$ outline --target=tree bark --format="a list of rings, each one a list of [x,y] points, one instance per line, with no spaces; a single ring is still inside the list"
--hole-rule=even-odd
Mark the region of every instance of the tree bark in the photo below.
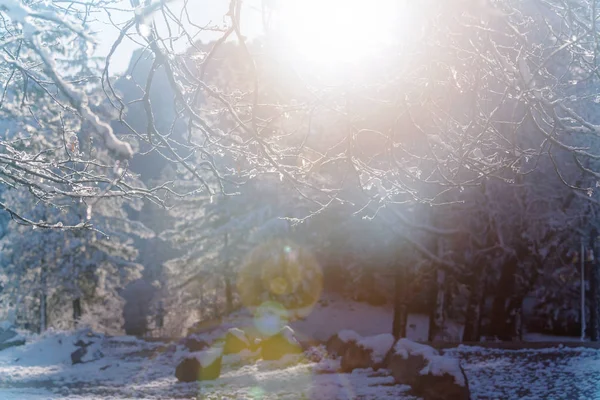
[[[470,291],[465,318],[465,326],[463,334],[463,341],[479,342],[480,338],[480,323],[482,311],[482,298],[484,293],[483,288],[484,284],[482,271],[478,269],[474,271],[470,284]]]
[[[445,301],[446,297],[445,288],[446,275],[444,270],[442,268],[436,267],[434,274],[434,280],[432,288],[432,304],[429,321],[429,330],[428,341],[444,340],[443,332],[445,323]],[[443,259],[444,255],[443,241],[439,237],[435,243],[437,256]]]
[[[233,310],[233,293],[231,281],[229,274],[225,275],[225,286],[226,308],[226,314],[229,315]]]
[[[47,319],[47,297],[44,289],[41,293],[40,298],[40,333],[42,333],[46,331]]]
[[[73,315],[73,319],[74,325],[76,328],[81,317],[82,312],[81,309],[81,302],[80,298],[77,298],[72,301]]]
[[[224,244],[226,256],[224,272],[225,289],[226,307],[226,315],[229,315],[233,310],[233,291],[232,287],[230,265],[228,247],[228,235],[226,232],[224,239]]]
[[[443,333],[445,322],[445,282],[446,278],[444,270],[439,268],[435,271],[434,278],[434,301],[429,320],[429,341],[433,341],[444,340]]]
[[[599,305],[600,301],[599,296],[599,288],[600,284],[597,258],[598,254],[596,246],[596,239],[598,232],[593,228],[590,235],[589,249],[594,249],[594,259],[589,261],[590,270],[589,268],[590,302],[589,306],[590,308],[590,335],[591,341],[596,342],[600,340],[600,323],[599,319],[600,315]]]
[[[406,280],[406,274],[403,267],[401,265],[395,273],[395,283],[394,306],[394,314],[392,331],[394,337],[397,339],[406,337],[407,319],[406,289],[408,286]]]
[[[40,323],[39,329],[40,333],[46,332],[47,324],[47,296],[46,292],[47,290],[46,285],[47,287],[46,276],[46,262],[43,258],[40,274],[40,311],[39,309]]]
[[[510,335],[511,339],[522,340],[522,311],[523,297],[518,296],[514,296],[510,299],[508,308],[507,312],[508,318],[509,323],[507,324],[510,331]]]
[[[512,339],[511,318],[509,314],[509,304],[510,298],[514,290],[515,282],[515,275],[518,263],[517,258],[511,257],[502,267],[500,279],[496,288],[496,292],[492,306],[491,325],[491,333],[499,339],[508,341]]]

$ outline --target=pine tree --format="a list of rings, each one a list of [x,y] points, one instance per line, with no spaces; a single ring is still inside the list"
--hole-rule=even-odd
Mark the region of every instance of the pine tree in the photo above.
[[[51,206],[38,202],[28,192],[12,191],[4,196],[5,201],[33,221],[44,220],[58,226],[68,226],[88,217],[96,226],[95,230],[48,228],[37,228],[33,230],[29,226],[13,221],[7,234],[0,242],[3,252],[2,272],[8,281],[1,295],[5,304],[10,304],[16,311],[22,325],[42,331],[51,325],[63,327],[70,327],[79,322],[107,332],[120,332],[122,327],[120,291],[126,283],[139,277],[142,266],[135,262],[139,252],[132,245],[132,236],[149,236],[153,234],[140,224],[128,220],[121,199],[108,199],[97,205],[93,212],[83,203],[77,206],[70,204],[66,207]],[[72,321],[71,316],[76,312],[71,308],[78,303],[82,309],[81,321]],[[34,319],[30,318],[32,313],[38,316]]]

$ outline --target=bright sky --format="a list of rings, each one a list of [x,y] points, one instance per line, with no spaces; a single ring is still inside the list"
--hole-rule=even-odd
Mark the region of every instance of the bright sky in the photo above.
[[[188,10],[191,17],[194,18],[194,23],[201,26],[211,23],[218,24],[223,22],[223,18],[227,11],[229,2],[226,0],[190,0],[188,3]],[[109,52],[113,44],[118,37],[120,31],[112,25],[108,17],[104,15],[100,20],[92,24],[92,29],[97,33],[96,38],[98,45],[95,55],[102,56],[106,56]],[[125,71],[129,64],[131,53],[139,46],[131,40],[127,39],[121,43],[111,61],[111,73],[121,73]],[[255,18],[259,17],[256,6],[251,5],[261,0],[251,0],[244,2],[247,4],[243,11],[244,15]],[[117,23],[121,23],[131,18],[132,14],[128,12],[113,11],[110,18]],[[117,7],[125,9],[131,9],[130,0],[122,0]],[[180,0],[176,0],[171,3],[171,10],[178,10],[184,2]],[[211,40],[215,38],[215,35],[207,32],[197,38],[201,40]],[[244,30],[248,35],[257,34],[255,23],[254,28],[245,26]],[[159,29],[165,26],[162,18],[157,18],[156,21]],[[181,42],[181,51],[188,45]],[[133,28],[130,32],[135,35],[136,31]],[[192,28],[189,32],[195,32],[196,30]]]
[[[306,64],[310,68],[337,70],[364,63],[383,46],[390,44],[401,36],[408,36],[415,23],[407,16],[414,14],[410,0],[265,0],[272,8],[271,19],[269,27],[271,32],[270,39],[280,55],[286,58],[292,57],[294,65]],[[222,24],[228,8],[229,0],[189,0],[188,5],[189,14],[197,25]],[[262,0],[245,0],[242,12],[242,31],[247,37],[251,38],[263,33],[261,6]],[[102,32],[97,36],[99,43],[97,54],[103,56],[108,53],[119,32],[109,22],[106,16],[103,22],[97,22],[92,28]],[[125,40],[120,46],[111,64],[111,73],[122,73],[127,67],[133,50],[138,46],[130,40]],[[113,12],[112,19],[121,23],[131,17],[131,13],[121,12]],[[207,41],[218,37],[213,33],[205,33],[197,38]],[[175,11],[183,4],[183,0],[176,0],[171,3],[171,9]],[[160,15],[156,19],[159,31],[165,25]],[[128,10],[131,6],[129,0],[122,0],[121,7]],[[182,39],[179,43],[182,51],[189,45]]]

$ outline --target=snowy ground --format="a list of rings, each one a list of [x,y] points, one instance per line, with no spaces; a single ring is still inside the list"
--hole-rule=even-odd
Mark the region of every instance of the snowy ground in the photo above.
[[[147,343],[130,338],[103,338],[101,344],[104,358],[86,364],[71,366],[69,356],[72,349],[72,335],[48,335],[22,347],[0,351],[0,400],[31,399],[165,399],[196,398],[215,400],[259,399],[263,400],[286,399],[415,399],[406,394],[407,387],[392,385],[392,381],[385,371],[375,373],[369,370],[356,371],[351,374],[328,373],[323,363],[317,364],[304,359],[287,364],[259,361],[246,364],[234,357],[225,360],[224,371],[220,379],[209,383],[177,383],[173,374],[177,361],[183,354],[183,350]],[[507,351],[474,347],[460,347],[446,351],[463,360],[474,399],[583,399],[587,400],[600,399],[600,350],[557,348],[552,349]]]
[[[404,394],[409,387],[393,385],[393,380],[387,374],[375,373],[371,370],[357,371],[351,374],[338,374],[327,372],[330,362],[315,363],[302,358],[280,362],[245,362],[234,356],[224,357],[224,369],[220,379],[213,382],[198,383],[178,383],[174,376],[175,366],[185,351],[180,347],[167,349],[159,344],[151,344],[126,338],[104,338],[101,348],[105,356],[101,359],[81,365],[70,366],[69,354],[72,349],[71,343],[77,338],[64,335],[56,337],[49,335],[23,347],[8,349],[0,352],[0,399],[127,399],[131,398],[160,399],[198,398],[209,399],[357,399],[411,399]]]
[[[320,300],[305,318],[288,323],[299,336],[324,341],[341,330],[348,329],[354,330],[362,336],[367,336],[392,332],[393,310],[392,305],[382,306],[374,306],[364,303],[346,300],[334,295],[324,294]],[[428,341],[429,319],[427,315],[419,314],[409,314],[407,322],[407,338],[416,341]],[[221,328],[226,329],[230,327],[251,326],[257,326],[256,321],[247,313],[242,312],[234,314],[222,322]],[[459,342],[462,332],[462,326],[451,321],[447,321],[447,329],[452,341]]]
[[[176,364],[186,353],[183,347],[159,343],[150,343],[129,337],[101,338],[94,350],[101,350],[103,358],[73,367],[69,355],[77,348],[72,344],[79,338],[73,333],[49,333],[41,337],[31,337],[27,345],[0,351],[0,400],[82,399],[162,399],[251,400],[312,399],[334,400],[339,399],[416,400],[407,394],[408,387],[395,385],[386,371],[359,370],[349,374],[330,373],[330,361],[315,364],[304,357],[288,364],[259,361],[247,362],[232,356],[225,357],[222,375],[217,381],[202,383],[177,383],[174,374]],[[445,351],[462,359],[470,384],[473,399],[487,400],[498,399],[537,399],[600,400],[600,350],[577,348],[561,348],[513,351],[463,346]],[[390,332],[391,309],[333,299],[329,299],[315,307],[307,318],[291,323],[299,338],[323,340],[343,329],[352,329],[364,336]],[[218,330],[200,336],[210,342],[210,336],[218,337],[231,327],[260,327],[261,323],[253,320],[249,313],[240,312],[226,319]],[[409,323],[409,338],[422,341],[426,334],[421,316],[413,316]],[[548,340],[543,337],[533,337],[529,340]]]

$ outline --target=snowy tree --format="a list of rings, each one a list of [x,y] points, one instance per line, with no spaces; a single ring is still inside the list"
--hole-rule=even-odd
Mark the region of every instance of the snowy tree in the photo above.
[[[594,177],[594,166],[583,161],[597,158],[594,151],[571,146],[566,136],[593,137],[599,130],[580,106],[595,107],[589,96],[572,96],[569,82],[564,80],[565,71],[579,70],[580,80],[594,81],[595,9],[586,2],[539,1],[517,2],[428,2],[425,8],[406,8],[420,24],[412,42],[395,42],[385,49],[389,57],[374,70],[353,77],[351,89],[333,87],[312,76],[297,76],[295,64],[278,54],[278,30],[264,18],[266,36],[252,44],[243,31],[246,8],[237,0],[222,3],[225,19],[222,25],[196,24],[185,3],[175,12],[170,3],[148,2],[121,12],[132,18],[118,26],[121,32],[104,63],[101,81],[121,123],[110,125],[97,107],[97,69],[87,50],[93,39],[89,32],[89,19],[118,8],[111,2],[23,2],[7,0],[1,2],[1,13],[9,23],[2,27],[3,46],[10,53],[2,56],[0,69],[6,83],[3,98],[14,120],[33,111],[36,121],[30,128],[47,129],[67,150],[77,143],[69,132],[79,128],[61,127],[60,115],[69,113],[68,124],[86,124],[91,138],[98,138],[114,159],[127,160],[136,150],[113,127],[144,145],[144,152],[157,154],[193,175],[199,189],[212,191],[197,170],[198,160],[188,156],[194,152],[205,152],[204,166],[211,165],[213,179],[223,179],[212,156],[226,153],[241,163],[240,173],[274,173],[315,202],[313,212],[333,203],[339,196],[340,179],[359,183],[380,179],[385,192],[381,200],[389,204],[410,199],[435,203],[436,197],[448,189],[477,184],[492,176],[502,178],[504,170],[539,152],[548,157],[556,148],[578,157],[581,172]],[[92,176],[71,175],[70,162],[84,167],[96,161],[93,155],[65,154],[35,157],[36,153],[25,148],[17,151],[10,142],[5,142],[5,179],[13,186],[35,187],[39,196],[82,197],[112,196],[147,197],[162,205],[167,194],[180,196],[165,181],[151,189],[128,185],[113,172],[114,162]],[[114,89],[110,68],[116,50],[135,32],[151,54],[147,80],[141,83],[139,102],[146,112],[146,124],[128,125],[125,103]],[[157,123],[149,94],[159,70],[167,79],[176,119],[190,131],[202,131],[203,141],[171,134],[171,125]],[[239,75],[235,82],[208,82],[205,78],[235,64]],[[519,139],[533,126],[551,146],[523,146]],[[517,103],[526,111],[523,119],[506,121],[504,112]],[[193,39],[206,32],[220,35],[220,39],[205,47]],[[228,62],[223,62],[223,49],[235,42],[236,50]],[[334,179],[323,171],[329,168],[345,170]],[[175,37],[186,43],[184,53],[174,47]],[[46,178],[45,186],[31,181],[36,174]],[[264,13],[277,14],[279,8],[268,4]],[[94,191],[107,182],[114,182],[108,191]],[[498,134],[508,124],[515,135]],[[426,196],[420,190],[424,182],[430,189]],[[224,136],[232,141],[225,146],[219,145]],[[188,15],[191,23],[181,21],[179,16]],[[161,14],[165,23],[152,23]],[[467,169],[474,172],[467,177],[461,172]],[[235,123],[224,128],[222,120]],[[317,134],[327,128],[328,137]],[[338,129],[329,130],[332,120]]]
[[[138,252],[132,245],[132,235],[153,235],[141,225],[128,220],[122,208],[122,199],[106,199],[98,204],[91,220],[102,231],[37,228],[33,232],[29,226],[13,222],[8,234],[2,239],[3,259],[2,271],[8,281],[2,293],[5,303],[10,303],[23,323],[43,331],[50,326],[68,327],[78,323],[109,332],[120,332],[122,325],[121,311],[122,307],[119,291],[128,282],[139,277],[142,266],[135,262]],[[37,202],[34,196],[22,191],[13,191],[3,199],[22,215],[33,221],[43,220],[56,226],[67,226],[83,217],[73,212],[73,207],[48,207],[43,203]],[[78,207],[80,213],[88,213],[87,207],[83,203]],[[28,318],[34,309],[35,320]],[[71,315],[78,320],[73,321]]]
[[[267,179],[258,179],[234,187],[238,192],[212,197],[202,195],[186,198],[178,202],[171,212],[175,221],[173,229],[163,232],[162,237],[182,251],[182,255],[167,262],[165,266],[169,277],[169,290],[177,308],[183,305],[200,311],[203,319],[218,316],[223,312],[230,312],[238,303],[236,285],[239,268],[253,248],[275,237],[287,236],[290,232],[290,223],[282,217],[292,216],[294,203],[292,198],[282,195],[280,189]]]

